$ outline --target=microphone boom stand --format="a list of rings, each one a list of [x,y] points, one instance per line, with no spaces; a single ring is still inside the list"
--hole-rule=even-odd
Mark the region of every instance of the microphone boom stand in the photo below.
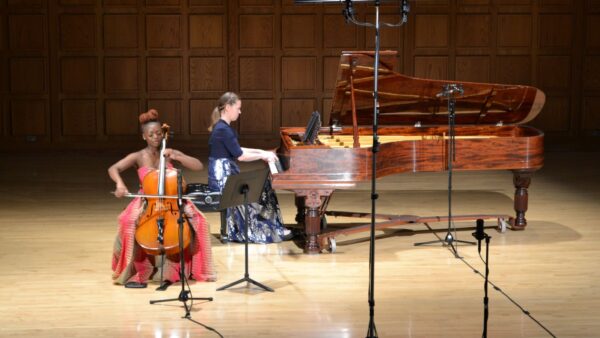
[[[360,22],[355,19],[351,0],[345,0],[346,8],[342,12],[347,22],[351,22],[359,26],[375,28],[374,74],[373,85],[373,122],[372,161],[371,184],[371,219],[370,236],[369,259],[369,286],[368,293],[369,315],[369,322],[367,334],[366,338],[374,338],[378,336],[374,320],[374,308],[375,304],[374,297],[375,250],[375,234],[376,212],[376,201],[378,197],[376,190],[377,158],[377,154],[379,150],[378,133],[379,104],[378,93],[379,58],[380,50],[380,0],[374,0],[375,14],[375,24]],[[400,22],[392,24],[388,23],[383,24],[388,27],[398,27],[406,23],[409,10],[408,0],[403,0],[402,3],[401,13],[402,17]]]
[[[178,221],[179,229],[178,233],[179,237],[179,249],[180,269],[179,273],[180,277],[181,290],[178,297],[176,298],[157,300],[150,300],[150,304],[154,304],[162,302],[179,301],[183,303],[185,310],[184,318],[191,319],[190,313],[193,300],[202,300],[213,301],[212,297],[195,298],[191,297],[191,290],[185,290],[185,286],[187,279],[185,273],[184,251],[183,242],[183,227],[184,223],[183,212],[182,182],[181,170],[177,170],[177,181],[178,197],[177,201],[179,214]],[[192,301],[189,307],[187,304],[188,300]]]
[[[483,300],[484,308],[483,323],[483,327],[482,338],[487,338],[487,325],[489,312],[488,301],[488,294],[489,256],[489,244],[491,237],[487,235],[484,231],[484,223],[483,219],[476,219],[476,231],[472,234],[475,239],[477,239],[477,244],[478,254],[481,259],[485,265],[484,288],[484,296]],[[485,238],[486,246],[485,261],[481,255],[481,241]],[[479,272],[475,270],[476,273],[480,273]]]
[[[456,229],[454,226],[452,216],[452,185],[453,163],[456,156],[455,123],[455,105],[456,101],[454,95],[455,93],[462,94],[463,90],[462,85],[458,84],[445,84],[442,91],[436,95],[438,98],[442,97],[446,97],[448,101],[448,157],[447,161],[448,171],[448,222],[447,233],[443,241],[441,239],[425,242],[415,243],[414,246],[418,246],[432,244],[442,242],[450,247],[455,257],[459,258],[458,250],[454,243],[462,243],[474,245],[474,242],[461,240],[456,239]]]
[[[489,264],[489,244],[491,237],[484,233],[485,237],[486,246],[485,265],[485,272],[484,293],[484,297],[483,302],[484,306],[483,329],[482,338],[487,338],[487,326],[489,314],[488,286]]]
[[[373,114],[373,125],[372,158],[371,201],[371,222],[370,237],[369,260],[369,288],[368,292],[369,314],[369,322],[367,334],[366,338],[374,338],[378,336],[374,320],[374,310],[375,304],[374,295],[375,249],[375,233],[376,201],[378,197],[376,190],[376,167],[377,153],[379,149],[378,134],[378,116],[379,112],[378,89],[380,38],[379,32],[380,28],[379,17],[379,1],[375,0],[375,38],[374,73],[373,96],[374,107]]]

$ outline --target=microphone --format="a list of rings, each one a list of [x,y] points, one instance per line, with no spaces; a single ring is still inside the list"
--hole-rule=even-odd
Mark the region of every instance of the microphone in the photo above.
[[[342,13],[345,19],[346,23],[350,22],[350,21],[354,20],[354,12],[352,4],[352,0],[345,0],[345,4],[346,6]]]
[[[478,251],[480,254],[481,250],[481,241],[487,236],[484,232],[484,223],[483,219],[477,219],[476,222],[476,231],[472,234],[478,242]]]
[[[461,84],[447,84],[443,86],[443,91],[437,94],[436,93],[436,98],[453,96],[454,94],[458,94],[462,95],[464,92],[464,90]]]
[[[401,12],[402,18],[401,22],[402,24],[406,23],[408,19],[408,15],[410,11],[410,6],[408,2],[408,0],[402,0]]]

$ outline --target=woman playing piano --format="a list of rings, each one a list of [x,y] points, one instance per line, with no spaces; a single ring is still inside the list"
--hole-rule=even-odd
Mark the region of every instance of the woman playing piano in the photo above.
[[[237,134],[230,124],[238,119],[241,113],[242,102],[236,93],[228,92],[222,95],[212,113],[212,123],[210,129],[211,133],[209,142],[208,185],[212,191],[222,191],[228,176],[238,174],[240,170],[236,161],[249,161],[262,160],[266,162],[272,162],[277,161],[277,156],[272,152],[250,148],[244,148],[239,145]],[[267,180],[259,202],[250,204],[249,213],[249,242],[260,243],[268,243],[277,242],[293,238],[291,231],[283,227],[283,222],[275,193],[271,187],[269,179]],[[222,229],[221,238],[223,242],[229,241],[244,242],[244,210],[243,205],[227,209],[227,222],[226,229]]]
[[[161,267],[163,282],[159,288],[164,291],[170,284],[179,280],[179,254],[166,257],[164,264],[156,264],[160,256],[153,256],[145,253],[137,243],[134,237],[139,217],[143,214],[146,204],[143,198],[135,197],[118,217],[119,228],[114,247],[112,263],[113,277],[114,284],[122,284],[130,288],[144,288],[149,279],[159,280]],[[121,172],[132,167],[136,168],[140,182],[140,186],[145,175],[156,170],[159,166],[160,149],[163,134],[156,110],[152,109],[139,116],[143,138],[148,145],[143,149],[128,155],[111,166],[108,170],[109,175],[116,185],[115,196],[122,197],[129,192],[121,176]],[[184,255],[185,263],[185,271],[194,279],[198,281],[212,281],[216,280],[212,259],[208,224],[204,217],[192,203],[188,202],[184,207],[184,211],[189,221],[193,233],[191,242]],[[185,167],[192,170],[202,170],[202,164],[199,160],[174,149],[165,149],[164,153],[167,161],[167,167],[172,168],[171,161],[177,161]]]

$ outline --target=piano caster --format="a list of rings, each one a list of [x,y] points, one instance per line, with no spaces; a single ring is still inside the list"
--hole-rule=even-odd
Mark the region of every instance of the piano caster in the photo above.
[[[336,251],[336,242],[335,238],[327,238],[327,245],[328,243],[327,251],[329,251],[331,253],[335,253]]]
[[[501,233],[507,232],[506,231],[506,230],[509,225],[507,221],[503,218],[498,218],[498,226],[496,230]]]

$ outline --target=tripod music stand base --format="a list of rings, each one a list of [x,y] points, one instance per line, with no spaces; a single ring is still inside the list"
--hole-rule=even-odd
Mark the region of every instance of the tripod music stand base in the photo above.
[[[221,291],[229,288],[240,283],[245,282],[251,283],[265,290],[265,291],[274,292],[274,290],[254,280],[247,276],[246,277],[216,289],[217,291]]]

